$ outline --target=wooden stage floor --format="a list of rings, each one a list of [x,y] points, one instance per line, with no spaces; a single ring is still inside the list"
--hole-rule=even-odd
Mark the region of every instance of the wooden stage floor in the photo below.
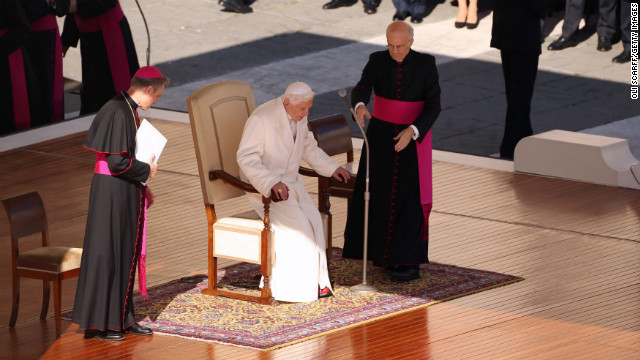
[[[0,210],[0,293],[0,358],[31,359],[126,359],[490,359],[640,359],[640,195],[639,191],[491,170],[434,161],[434,210],[431,216],[430,257],[434,261],[524,276],[526,281],[464,297],[394,317],[334,333],[269,352],[160,335],[150,337],[130,336],[123,342],[84,340],[76,325],[63,320],[63,335],[56,339],[53,317],[40,322],[41,282],[22,279],[21,305],[15,329],[9,329],[11,290],[10,250],[6,215]],[[150,182],[157,202],[149,211],[148,279],[150,287],[189,275],[207,273],[207,236],[206,221],[189,124],[152,120],[169,139],[157,177]],[[42,195],[48,213],[53,245],[82,246],[90,183],[94,164],[93,153],[82,149],[83,133],[0,153],[0,199],[35,190]],[[333,199],[334,244],[341,247],[346,214],[346,201]],[[76,279],[63,282],[63,309],[72,308]],[[217,208],[222,215],[250,208],[244,201],[233,201]],[[306,183],[310,192],[317,192],[312,179]]]

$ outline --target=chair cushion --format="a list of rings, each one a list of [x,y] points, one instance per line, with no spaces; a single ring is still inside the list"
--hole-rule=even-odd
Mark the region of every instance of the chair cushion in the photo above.
[[[259,214],[256,211],[252,210],[250,211],[234,215],[232,218],[238,218],[254,220],[261,220],[261,218]]]
[[[218,220],[213,226],[213,256],[239,260],[259,264],[261,261],[261,235],[264,225],[263,220],[253,220],[244,218],[232,217],[227,217]],[[271,239],[273,231],[270,232]]]
[[[17,259],[17,268],[28,268],[54,272],[63,272],[80,267],[83,248],[62,247],[54,246],[48,246],[35,249],[20,253]]]

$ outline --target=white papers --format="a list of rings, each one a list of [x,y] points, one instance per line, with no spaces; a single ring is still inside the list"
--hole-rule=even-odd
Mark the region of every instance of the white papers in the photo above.
[[[154,162],[157,164],[159,158],[167,141],[167,139],[154,127],[144,118],[138,129],[136,136],[136,143],[137,143],[135,156],[138,161],[147,162],[155,155]]]

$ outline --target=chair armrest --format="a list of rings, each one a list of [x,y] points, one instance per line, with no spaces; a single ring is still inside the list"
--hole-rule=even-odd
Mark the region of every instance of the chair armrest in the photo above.
[[[302,166],[300,166],[299,169],[299,173],[304,176],[315,177],[322,177],[322,176],[312,169],[307,168]]]
[[[240,180],[234,176],[222,170],[214,170],[209,172],[209,180],[211,181],[215,180],[220,179],[225,183],[244,191],[254,193],[260,193],[250,184]]]

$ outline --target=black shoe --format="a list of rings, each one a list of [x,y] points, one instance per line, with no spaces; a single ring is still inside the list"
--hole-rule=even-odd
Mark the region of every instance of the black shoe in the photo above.
[[[144,327],[138,324],[139,323],[135,323],[127,329],[126,332],[129,333],[136,335],[151,335],[154,333],[153,332],[150,328]]]
[[[411,19],[411,23],[417,23],[415,24],[422,23],[423,19],[423,16],[418,16],[412,15]]]
[[[242,1],[238,0],[220,0],[218,3],[224,7],[223,11],[232,12],[243,14],[250,13],[253,11],[251,7],[245,5]]]
[[[389,274],[397,270],[398,266],[393,265],[395,266],[385,267],[383,268],[384,272],[389,273]]]
[[[92,329],[86,329],[84,332],[84,339],[90,339],[96,337],[96,336],[99,332],[98,330]]]
[[[364,6],[364,12],[367,14],[375,14],[377,11],[377,7],[374,5],[369,3],[365,3]]]
[[[470,30],[477,28],[478,24],[478,22],[474,23],[466,23],[467,30],[468,29],[472,29]]]
[[[356,0],[331,0],[331,1],[323,5],[323,9],[335,9],[341,7],[346,7],[354,5],[358,1]]]
[[[612,59],[613,64],[614,63],[621,64],[631,61],[631,57],[630,50],[623,50],[620,54]]]
[[[599,36],[598,41],[597,50],[605,52],[611,50],[612,46],[611,40],[603,36]]]
[[[419,266],[415,265],[408,265],[404,266],[400,266],[395,270],[391,272],[391,276],[394,280],[401,281],[409,281],[414,280],[420,278]]]
[[[458,21],[454,22],[454,23],[455,28],[459,28],[458,29],[462,28],[466,26],[466,22],[456,22]]]
[[[550,44],[546,49],[554,51],[558,50],[562,50],[569,47],[573,47],[577,45],[579,43],[574,39],[568,39],[562,36],[561,37]]]
[[[120,341],[125,339],[125,338],[122,332],[116,331],[109,330],[105,331],[102,331],[95,334],[95,337],[102,340]]]
[[[395,13],[393,17],[393,21],[400,21],[405,20],[408,15],[409,17],[409,13],[407,12],[401,12],[399,11]]]

